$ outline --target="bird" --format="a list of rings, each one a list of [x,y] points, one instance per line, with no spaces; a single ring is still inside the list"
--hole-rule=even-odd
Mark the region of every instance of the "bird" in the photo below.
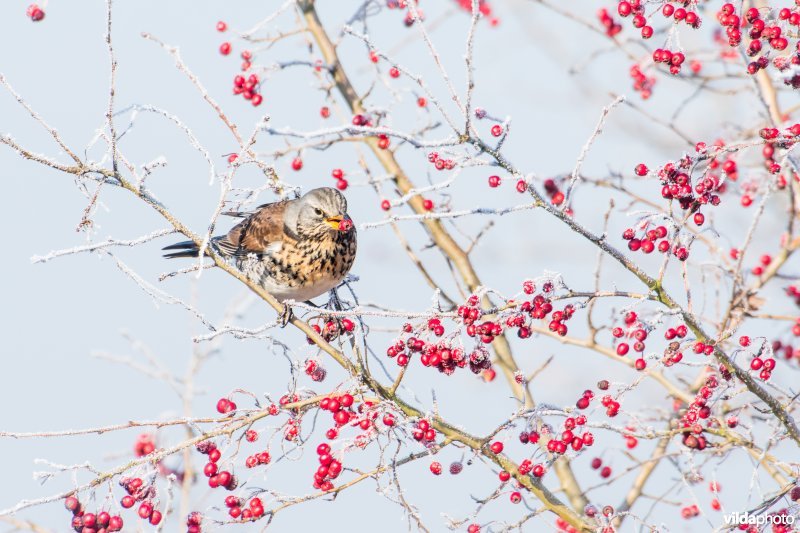
[[[306,302],[335,288],[343,281],[355,261],[357,246],[357,231],[348,213],[346,199],[336,188],[320,187],[309,191],[301,197],[261,205],[252,211],[232,211],[224,214],[244,219],[226,234],[212,238],[209,245],[211,249],[233,264],[252,282],[261,287],[283,304],[287,301]],[[165,254],[165,258],[197,257],[200,249],[194,241],[184,241],[162,248],[177,251]]]

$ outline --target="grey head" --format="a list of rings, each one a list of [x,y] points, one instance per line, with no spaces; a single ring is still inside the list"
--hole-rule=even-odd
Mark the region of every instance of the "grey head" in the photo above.
[[[293,237],[320,238],[328,234],[335,234],[340,231],[350,231],[353,227],[352,222],[347,212],[347,200],[337,189],[326,187],[311,190],[301,197],[288,203],[284,213],[284,223],[287,233]]]

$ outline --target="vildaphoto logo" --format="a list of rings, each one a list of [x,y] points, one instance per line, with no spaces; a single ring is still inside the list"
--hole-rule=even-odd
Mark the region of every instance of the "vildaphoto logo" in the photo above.
[[[791,515],[782,515],[752,514],[746,511],[742,513],[736,512],[724,516],[725,523],[728,525],[751,525],[762,526],[767,524],[776,525],[793,525],[795,521],[795,517]]]

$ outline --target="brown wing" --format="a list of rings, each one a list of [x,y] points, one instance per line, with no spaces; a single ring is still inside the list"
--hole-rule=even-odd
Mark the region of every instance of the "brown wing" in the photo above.
[[[283,215],[287,201],[281,201],[263,206],[231,229],[226,236],[220,238],[216,243],[223,253],[230,255],[245,256],[251,253],[264,254],[270,245],[283,241],[285,235],[283,225]]]

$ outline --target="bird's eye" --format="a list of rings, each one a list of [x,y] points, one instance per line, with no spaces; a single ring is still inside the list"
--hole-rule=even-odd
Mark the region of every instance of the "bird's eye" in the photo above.
[[[314,208],[314,212],[317,216],[321,216],[323,215],[323,211],[322,210],[318,208]]]

